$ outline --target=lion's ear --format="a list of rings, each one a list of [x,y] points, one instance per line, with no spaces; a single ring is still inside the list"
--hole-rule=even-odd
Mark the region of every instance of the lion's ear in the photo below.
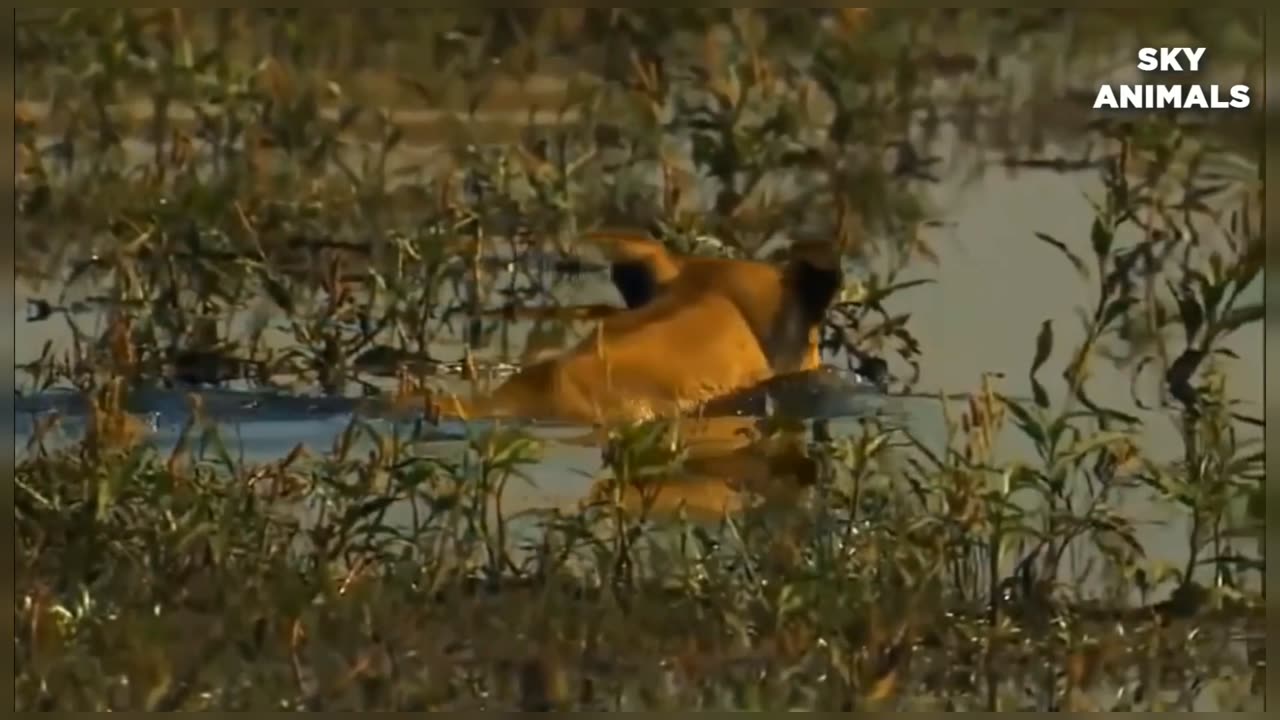
[[[655,298],[662,287],[674,279],[679,274],[679,264],[660,241],[651,236],[638,231],[598,230],[585,235],[583,239],[599,247],[611,264],[611,278],[628,308],[637,308],[647,304]]]
[[[791,298],[799,307],[806,322],[812,324],[821,322],[826,312],[835,299],[843,283],[843,272],[838,249],[832,243],[798,243],[791,248],[791,257],[787,267],[787,290]]]
[[[659,285],[656,279],[656,274],[647,263],[638,262],[614,262],[611,267],[611,279],[629,309],[634,309],[650,303],[658,292]]]

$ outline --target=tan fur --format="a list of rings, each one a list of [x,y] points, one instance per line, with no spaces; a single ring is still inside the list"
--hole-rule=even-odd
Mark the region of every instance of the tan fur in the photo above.
[[[821,316],[839,286],[839,259],[831,246],[799,246],[788,263],[781,266],[759,261],[672,255],[655,240],[629,233],[596,233],[586,238],[604,249],[615,265],[615,279],[631,307],[605,318],[580,344],[561,355],[525,367],[487,396],[470,401],[446,397],[436,406],[440,415],[460,417],[522,417],[588,423],[626,421],[686,413],[713,399],[755,385],[777,375],[819,366],[817,342]],[[616,271],[619,267],[634,271],[646,284],[629,296]]]

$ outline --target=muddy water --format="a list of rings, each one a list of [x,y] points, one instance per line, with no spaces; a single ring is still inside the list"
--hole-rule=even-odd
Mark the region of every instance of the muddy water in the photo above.
[[[974,390],[984,372],[1004,373],[998,388],[1014,396],[1030,395],[1027,373],[1041,321],[1052,319],[1056,337],[1055,352],[1040,375],[1052,397],[1063,391],[1059,373],[1084,334],[1074,308],[1092,307],[1094,285],[1078,276],[1056,250],[1035,238],[1037,231],[1058,238],[1084,259],[1090,258],[1088,235],[1093,212],[1086,197],[1101,198],[1102,186],[1096,175],[1023,171],[1013,175],[997,170],[970,182],[951,176],[931,191],[946,224],[926,232],[925,239],[939,259],[939,266],[918,265],[915,275],[935,279],[935,284],[913,288],[890,299],[887,309],[892,313],[911,313],[910,327],[922,346],[920,392]],[[512,484],[506,502],[508,509],[577,503],[602,465],[598,448],[554,442],[532,475],[532,484]],[[238,423],[227,439],[249,460],[281,457],[300,441],[323,452],[346,422],[341,415]],[[1150,455],[1172,460],[1181,453],[1173,416],[1141,411],[1132,400],[1127,370],[1111,370],[1104,362],[1096,368],[1090,396],[1103,405],[1148,419],[1143,440]],[[1138,494],[1123,498],[1122,512],[1156,524],[1141,527],[1140,539],[1152,555],[1178,564],[1185,555],[1186,520],[1168,513],[1166,507]],[[1228,372],[1229,394],[1251,401],[1240,411],[1262,417],[1262,326],[1257,323],[1238,332],[1228,344],[1239,356]],[[25,322],[27,298],[56,296],[57,288],[35,288],[20,279],[16,298],[17,364],[36,359],[45,340],[65,348],[71,339],[66,324],[58,319],[37,323]],[[934,446],[944,441],[942,417],[937,401],[917,399],[908,402],[912,428]],[[566,302],[617,301],[613,290],[600,276],[571,287]],[[1030,444],[1012,429],[1001,438],[997,454],[1034,460]],[[421,165],[438,157],[433,148],[407,148],[400,162]],[[1159,386],[1154,370],[1141,380],[1142,395],[1150,404]],[[454,358],[460,354],[460,343],[430,349],[437,357]],[[513,327],[508,339],[516,354],[528,325]],[[173,441],[175,428],[160,428],[156,440],[163,445]],[[1261,277],[1245,298],[1261,302]],[[129,146],[130,154],[150,156],[144,143]],[[19,457],[24,438],[19,423]],[[552,433],[574,435],[572,428]],[[85,318],[87,330],[95,321]]]

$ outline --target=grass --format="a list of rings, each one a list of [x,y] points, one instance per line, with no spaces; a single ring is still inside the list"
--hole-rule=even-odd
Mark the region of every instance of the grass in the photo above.
[[[500,497],[555,449],[513,428],[474,432],[460,455],[445,455],[413,434],[354,420],[327,452],[243,464],[198,410],[173,452],[160,452],[126,408],[129,392],[177,377],[299,392],[384,394],[452,372],[427,347],[456,347],[477,382],[499,360],[512,309],[553,304],[584,265],[571,239],[589,225],[623,220],[655,226],[673,247],[746,255],[782,229],[845,237],[865,276],[830,316],[828,355],[874,352],[908,368],[920,355],[907,318],[890,310],[910,271],[936,258],[917,230],[939,220],[926,195],[938,163],[926,141],[880,160],[924,114],[963,128],[973,107],[1007,107],[962,141],[1021,162],[1046,159],[1021,133],[1042,98],[999,104],[1003,82],[980,72],[987,48],[1021,47],[1016,38],[1071,38],[1073,69],[1128,43],[1112,16],[1027,11],[998,14],[892,11],[836,14],[693,11],[475,11],[445,15],[361,12],[348,24],[305,14],[76,11],[20,17],[18,95],[45,104],[17,124],[18,263],[25,277],[65,293],[32,311],[77,327],[73,348],[50,348],[26,370],[29,390],[74,386],[93,398],[87,436],[70,448],[46,449],[38,430],[15,475],[17,707],[28,709],[856,708],[1049,709],[1243,706],[1261,694],[1262,460],[1257,419],[1224,391],[1231,334],[1263,317],[1246,292],[1261,271],[1259,147],[1231,153],[1222,128],[1153,115],[1100,120],[1078,134],[1093,145],[1081,167],[1101,174],[1107,192],[1078,230],[1089,246],[1040,235],[1097,292],[1081,314],[1084,342],[1062,348],[1048,322],[1034,339],[1028,401],[1003,390],[1011,380],[987,375],[949,411],[945,449],[871,420],[845,436],[778,423],[794,455],[774,466],[812,475],[784,508],[763,501],[715,522],[639,511],[621,498],[679,471],[687,450],[662,422],[613,429],[602,449],[600,502],[569,510],[504,514]],[[488,89],[543,68],[582,70],[559,92],[556,124],[515,125],[487,145],[463,109],[441,127],[412,128],[412,109],[480,106]],[[1129,20],[1173,33],[1233,32],[1245,67],[1258,20],[1221,11],[1167,11]],[[1186,520],[1186,558],[1175,565],[1140,541],[1132,497]],[[1157,367],[1161,386],[1130,413],[1090,389],[1110,361],[1135,374]],[[1143,444],[1143,428],[1171,421],[1180,430],[1179,454],[1159,457]],[[1011,431],[1026,436],[1033,458],[1002,458],[994,441]],[[1040,375],[1050,357],[1066,358],[1061,394],[1051,395]],[[101,335],[78,327],[77,296],[107,318]],[[439,144],[432,164],[400,161],[428,136]],[[1037,69],[1054,59],[1054,49],[1008,52]],[[571,331],[549,320],[534,332],[552,348]],[[128,138],[151,141],[147,157],[128,157]],[[902,55],[932,42],[938,54]]]

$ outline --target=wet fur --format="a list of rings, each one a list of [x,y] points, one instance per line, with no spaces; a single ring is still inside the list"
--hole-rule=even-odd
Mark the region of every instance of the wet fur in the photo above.
[[[798,246],[787,263],[778,265],[760,261],[672,255],[657,241],[640,235],[605,232],[587,236],[611,257],[613,280],[628,307],[602,320],[577,346],[560,355],[526,366],[487,396],[473,401],[448,397],[436,408],[441,415],[461,417],[518,417],[588,423],[635,420],[690,412],[716,399],[780,375],[819,366],[818,334],[824,313],[838,293],[842,278],[837,254],[832,246]]]

